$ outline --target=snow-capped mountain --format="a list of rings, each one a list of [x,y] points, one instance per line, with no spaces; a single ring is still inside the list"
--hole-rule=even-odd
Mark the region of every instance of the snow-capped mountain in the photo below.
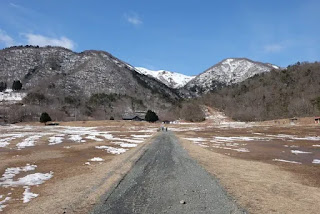
[[[279,69],[279,67],[274,65],[265,63],[257,62],[244,58],[228,58],[211,67],[204,72],[200,74],[186,84],[183,90],[189,92],[193,95],[199,95],[203,93],[206,93],[218,87],[223,86],[230,85],[236,83],[241,82],[257,74],[270,71],[273,69]]]
[[[189,76],[182,74],[174,72],[162,70],[155,71],[151,70],[141,67],[137,67],[134,69],[140,73],[145,75],[150,76],[158,80],[166,85],[171,88],[180,88],[184,86],[191,80],[196,77],[194,76]]]

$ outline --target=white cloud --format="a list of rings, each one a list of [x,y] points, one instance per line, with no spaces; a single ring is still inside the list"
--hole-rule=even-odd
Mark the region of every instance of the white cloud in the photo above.
[[[133,13],[129,14],[125,14],[125,17],[128,22],[136,26],[141,25],[143,23],[141,19],[138,15],[139,14]]]
[[[264,51],[269,53],[282,52],[280,51],[284,50],[285,47],[283,45],[277,44],[272,44],[264,46]]]
[[[11,46],[13,46],[15,43],[14,39],[11,37],[4,31],[0,29],[0,44],[4,44],[6,47]]]
[[[73,49],[75,48],[75,43],[71,40],[66,37],[63,36],[59,38],[52,38],[37,34],[23,34],[26,38],[27,39],[27,43],[30,45],[47,46],[47,45],[54,46],[59,46],[67,48],[72,50]]]

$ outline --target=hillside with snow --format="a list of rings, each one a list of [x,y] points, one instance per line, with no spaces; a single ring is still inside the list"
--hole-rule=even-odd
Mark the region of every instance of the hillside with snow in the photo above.
[[[218,87],[225,86],[241,82],[257,74],[271,71],[273,69],[279,69],[279,67],[274,65],[265,63],[257,62],[244,58],[228,58],[211,67],[205,71],[194,78],[185,85],[184,90],[194,95],[199,95],[213,90]]]
[[[180,88],[184,86],[191,80],[196,77],[194,76],[189,76],[182,74],[174,72],[169,71],[161,70],[156,71],[147,69],[142,67],[137,67],[134,69],[140,73],[145,75],[150,76],[158,80],[166,85],[171,88]]]

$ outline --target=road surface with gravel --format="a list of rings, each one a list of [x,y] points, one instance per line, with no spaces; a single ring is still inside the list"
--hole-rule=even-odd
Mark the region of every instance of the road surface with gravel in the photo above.
[[[173,132],[161,132],[155,139],[146,151],[136,163],[130,171],[117,186],[110,192],[106,194],[102,200],[101,204],[97,205],[92,213],[94,214],[111,213],[119,214],[132,213],[215,213],[228,213],[245,213],[224,190],[218,183],[217,179],[210,175],[195,161],[190,157],[180,144]]]

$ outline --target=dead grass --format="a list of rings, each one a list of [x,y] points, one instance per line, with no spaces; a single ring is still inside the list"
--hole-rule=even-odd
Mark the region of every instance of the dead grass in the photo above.
[[[216,153],[193,144],[185,140],[181,140],[182,145],[186,148],[190,155],[194,158],[210,173],[218,178],[220,182],[232,196],[234,196],[240,205],[245,208],[251,213],[315,213],[319,213],[320,207],[320,192],[318,187],[314,187],[302,184],[301,180],[296,178],[296,174],[283,170],[277,166],[256,161],[244,160]]]
[[[38,165],[34,173],[38,172],[47,173],[51,171],[54,173],[52,178],[39,186],[31,186],[31,191],[40,195],[36,198],[32,199],[29,203],[23,204],[21,200],[24,189],[19,187],[13,189],[0,187],[0,194],[5,196],[11,193],[12,198],[3,212],[12,214],[21,213],[44,213],[48,214],[65,213],[87,213],[107,190],[111,188],[131,167],[137,158],[142,154],[150,140],[144,142],[120,155],[114,155],[102,150],[94,148],[98,145],[109,145],[113,147],[120,147],[111,143],[110,140],[97,141],[86,139],[86,143],[77,143],[65,138],[62,144],[48,146],[48,136],[40,138],[36,143],[34,147],[28,147],[21,150],[17,150],[15,145],[26,137],[20,138],[10,142],[11,144],[5,148],[0,148],[0,176],[7,167],[19,167],[24,166],[28,163]],[[129,137],[133,134],[144,135],[143,130],[157,126],[146,123],[115,121],[97,121],[83,122],[69,122],[59,124],[65,126],[75,126],[98,127],[94,130],[105,131],[110,131],[116,137],[124,136]],[[42,132],[47,132],[42,128],[44,124],[36,123],[20,124],[24,127],[27,125],[34,127],[31,133]],[[99,157],[105,160],[102,162],[91,162],[91,166],[83,164],[93,157]],[[22,171],[16,178],[24,175]],[[64,148],[68,146],[71,148]]]

